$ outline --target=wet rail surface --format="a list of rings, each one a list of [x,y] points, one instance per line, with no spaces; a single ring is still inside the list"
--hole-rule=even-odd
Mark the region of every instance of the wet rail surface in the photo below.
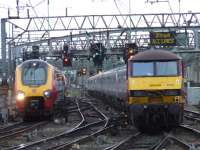
[[[181,149],[185,150],[196,149],[200,149],[200,128],[198,128],[196,124],[200,125],[199,123],[200,116],[199,112],[188,110],[184,110],[184,117],[185,119],[183,124],[174,129],[170,132],[169,133],[165,133],[166,137],[165,138],[160,144],[155,147],[156,150],[165,149]]]

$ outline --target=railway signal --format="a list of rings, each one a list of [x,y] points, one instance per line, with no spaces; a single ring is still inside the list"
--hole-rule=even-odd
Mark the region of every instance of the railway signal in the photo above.
[[[68,49],[69,49],[68,45],[65,44],[63,47],[63,53],[64,55],[68,55]]]
[[[39,50],[39,46],[38,45],[34,45],[33,47],[32,45],[32,51],[26,51],[24,48],[22,51],[22,57],[23,61],[25,61],[31,59],[39,59],[40,55]]]
[[[93,60],[95,66],[102,66],[103,61],[105,57],[105,52],[106,50],[102,43],[92,43],[90,47],[90,54]]]
[[[81,71],[82,75],[86,75],[87,73],[87,69],[86,68],[82,68]]]
[[[68,56],[64,56],[63,61],[63,66],[66,66],[64,67],[68,66],[72,66],[70,57]]]
[[[77,75],[80,76],[86,75],[87,73],[87,68],[84,67],[82,68],[78,71],[77,70]]]
[[[32,51],[30,55],[32,56],[30,56],[32,60],[33,59],[39,59],[39,54],[40,56],[39,51],[39,46],[35,45],[33,46],[32,47]]]
[[[68,52],[69,48],[68,45],[65,44],[63,47],[63,52],[62,56],[63,60],[63,66],[67,67],[68,66],[72,66],[71,60],[70,56]]]
[[[123,57],[126,64],[127,62],[127,61],[129,58],[137,53],[137,47],[136,43],[128,43],[126,44],[125,45],[124,56]]]

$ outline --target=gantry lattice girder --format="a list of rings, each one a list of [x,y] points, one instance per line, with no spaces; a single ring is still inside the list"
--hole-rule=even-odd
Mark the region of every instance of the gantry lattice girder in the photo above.
[[[34,31],[51,31],[74,30],[86,30],[103,29],[108,30],[106,29],[127,28],[143,28],[166,27],[191,27],[189,26],[196,27],[194,26],[199,27],[200,25],[200,13],[181,13],[169,14],[165,13],[167,14],[139,14],[111,15],[98,15],[76,16],[66,16],[44,17],[23,18],[15,19],[9,19],[6,21],[14,25],[22,30],[27,31],[33,32]]]
[[[112,34],[112,30],[120,29],[122,33],[125,29],[131,32],[147,31],[164,30],[172,30],[191,29],[200,28],[200,13],[180,13],[170,14],[164,13],[166,14],[136,14],[114,15],[98,15],[76,16],[64,16],[46,17],[42,17],[22,18],[14,19],[10,18],[6,19],[6,25],[8,34],[7,38],[14,40],[17,45],[19,45],[23,43],[27,43],[49,38],[62,36],[67,35],[81,34],[85,32],[100,32],[109,30],[109,33]]]
[[[11,50],[14,55],[16,48],[28,47],[37,44],[44,48],[48,52],[50,48],[59,49],[64,43],[68,43],[71,49],[76,53],[85,55],[87,50],[89,49],[90,43],[97,42],[103,43],[106,48],[112,50],[108,53],[115,51],[115,53],[120,54],[121,50],[125,43],[132,42],[136,42],[139,47],[149,47],[150,39],[149,32],[154,31],[176,31],[176,33],[184,33],[188,38],[184,46],[176,46],[174,50],[186,49],[191,52],[200,52],[199,45],[200,17],[200,13],[184,13],[170,14],[166,13],[164,14],[133,14],[111,15],[98,15],[76,16],[66,16],[44,17],[18,18],[6,18],[1,20],[1,42],[3,65],[3,70],[6,70],[6,60],[9,50],[9,59],[11,59]],[[186,51],[178,51],[182,53]],[[189,49],[196,49],[192,51]]]
[[[44,49],[49,50],[49,43],[51,43],[51,48],[54,50],[62,49],[63,44],[66,43],[69,45],[70,49],[77,50],[87,50],[90,48],[90,44],[93,43],[98,42],[103,43],[104,46],[108,49],[112,49],[121,48],[125,46],[125,43],[127,43],[131,41],[137,43],[138,47],[142,49],[151,47],[150,46],[150,37],[149,32],[145,31],[141,31],[133,32],[129,35],[129,29],[119,29],[115,30],[111,30],[95,32],[87,32],[79,34],[75,34],[64,36],[47,39],[40,40],[31,42],[26,43],[22,43],[24,42],[20,40],[16,43],[15,47],[23,47],[36,45],[40,45],[40,48],[41,46],[44,51]],[[184,28],[184,30],[183,30],[177,30],[180,32],[176,34],[178,35],[179,34],[183,35],[188,38],[187,39],[187,43],[182,43],[182,44],[179,42],[180,45],[174,46],[174,48],[179,49],[194,49],[196,45],[195,42],[195,33],[191,30],[187,30],[187,35]],[[162,31],[169,31],[168,27],[167,29],[163,29]]]

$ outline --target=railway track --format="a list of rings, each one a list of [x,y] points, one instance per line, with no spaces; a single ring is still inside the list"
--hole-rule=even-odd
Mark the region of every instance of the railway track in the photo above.
[[[194,128],[192,125],[199,121],[200,116],[198,112],[191,111],[187,110],[185,110],[184,117],[192,121],[193,122],[189,125],[185,124],[181,125],[176,129],[173,129],[172,132],[168,133],[163,133],[161,140],[155,140],[155,141],[151,143],[143,137],[143,133],[138,133],[130,135],[126,138],[122,140],[117,143],[107,147],[103,150],[122,150],[127,149],[125,150],[134,149],[148,149],[153,150],[172,149],[185,149],[189,150],[193,148],[199,148],[200,142],[200,141],[197,140],[200,139],[200,133],[199,129]],[[157,137],[159,135],[151,135],[154,136],[149,138]],[[187,140],[191,138],[189,137],[193,137],[193,141],[189,140]],[[139,144],[136,142],[139,141]]]
[[[200,123],[200,113],[198,112],[185,109],[184,112],[184,117],[187,119],[192,120],[196,122]]]
[[[102,133],[107,131],[110,127],[109,128],[108,123],[109,119],[100,111],[94,106],[90,103],[88,103],[84,101],[76,100],[77,108],[77,110],[82,118],[80,122],[71,129],[63,132],[55,136],[43,139],[42,140],[26,144],[23,144],[23,148],[21,145],[9,148],[9,149],[13,149],[17,150],[22,149],[49,149],[47,150],[54,149],[61,149],[64,147],[69,147],[76,143],[78,143],[87,139],[91,138],[91,137]],[[81,107],[89,106],[90,104],[90,108],[81,110]]]
[[[185,150],[196,149],[200,148],[199,146],[200,144],[200,140],[199,142],[200,136],[200,130],[198,130],[188,126],[189,125],[180,125],[180,126],[173,130],[169,133],[167,134],[167,138],[162,142],[163,143],[159,145],[154,149],[158,150],[163,149],[183,149]]]
[[[181,125],[176,129],[173,130],[169,133],[163,133],[160,135],[152,135],[152,136],[141,133],[140,132],[133,135],[128,136],[127,138],[122,140],[116,144],[114,144],[105,148],[104,150],[136,150],[140,149],[145,150],[145,149],[150,150],[155,150],[172,149],[191,150],[192,148],[196,150],[197,149],[199,148],[200,143],[199,138],[200,140],[200,131],[194,129],[185,125]]]
[[[185,150],[185,149],[189,150],[190,149],[190,145],[187,143],[183,141],[172,135],[168,134],[167,134],[165,138],[158,144],[154,147],[153,146],[152,150],[161,150],[166,148],[167,147],[169,148],[167,149],[179,148],[183,149]],[[173,142],[173,146],[172,144]]]
[[[200,136],[200,128],[197,127],[196,123],[200,124],[199,123],[199,113],[193,111],[185,110],[184,113],[184,117],[188,120],[186,121],[185,119],[185,123],[174,129],[169,133],[166,133],[166,137],[160,144],[155,147],[155,150],[168,149],[182,149],[186,150],[195,149],[200,149],[200,140],[199,142]],[[187,121],[190,120],[190,122]]]
[[[0,128],[0,132],[5,132],[3,131],[8,130],[14,128],[19,125],[23,123],[22,121],[16,123],[3,127]]]
[[[151,150],[155,149],[157,145],[161,145],[161,144],[166,137],[167,136],[163,134],[157,135],[148,135],[140,132],[136,132],[135,134],[130,135],[126,138],[117,143],[107,147],[103,150],[136,150],[140,149],[145,150]]]
[[[128,137],[116,144],[114,144],[104,149],[105,150],[113,150],[122,149],[125,144],[129,142],[133,139],[140,135],[142,133],[139,132],[137,133],[133,135],[133,134],[128,136]]]
[[[0,131],[0,141],[4,141],[9,139],[8,138],[16,136],[18,136],[23,133],[31,130],[35,130],[34,129],[46,124],[48,122],[44,121],[43,122],[31,123],[27,123],[21,122],[17,124],[11,125],[13,126],[5,127],[3,130],[3,127]]]
[[[198,112],[188,110],[184,110],[184,119],[185,117],[184,123],[185,125],[184,126],[192,129],[196,131],[196,132],[200,131],[200,113]]]
[[[72,117],[69,117],[69,121],[68,123],[62,122],[60,121],[65,121],[59,118],[57,120],[53,120],[56,122],[44,121],[47,122],[43,124],[39,127],[40,128],[36,127],[31,130],[24,130],[27,132],[22,132],[20,135],[18,132],[16,136],[12,134],[11,135],[11,131],[13,133],[14,131],[21,130],[26,128],[26,125],[36,124],[36,122],[20,122],[13,125],[10,125],[6,127],[2,128],[0,128],[0,135],[5,133],[9,133],[10,138],[9,139],[0,141],[0,149],[14,149],[20,147],[19,145],[23,144],[25,145],[31,142],[37,141],[43,139],[43,138],[58,134],[70,128],[77,123],[77,119],[73,119],[73,115],[75,114],[72,114]],[[74,104],[70,103],[69,106],[73,105]],[[39,123],[38,121],[37,123]]]
[[[23,144],[8,148],[6,149],[16,149],[14,150],[21,149],[35,149],[54,150],[70,149],[70,148],[78,145],[79,149],[87,147],[91,150],[91,140],[95,145],[95,142],[101,134],[107,136],[108,131],[112,130],[114,124],[110,124],[108,117],[103,113],[96,108],[92,103],[88,102],[88,99],[81,99],[74,101],[76,106],[73,105],[68,108],[68,113],[73,115],[78,113],[81,119],[80,121],[71,128],[63,132],[56,135],[33,142]],[[186,119],[191,121],[190,123],[181,125],[181,126],[169,133],[164,133],[160,135],[154,135],[150,136],[136,131],[126,134],[123,139],[121,137],[117,140],[111,143],[107,143],[101,146],[96,143],[96,147],[100,147],[105,150],[128,149],[126,150],[133,149],[150,149],[154,150],[165,149],[190,149],[194,147],[199,148],[200,143],[198,143],[198,139],[200,139],[198,129],[194,128],[193,124],[199,123],[199,117],[197,112],[193,112],[186,110],[184,114]],[[191,129],[185,129],[189,127]],[[1,127],[0,130],[1,133]]]
[[[196,118],[200,118],[200,112],[190,110],[186,109],[184,109],[184,113],[189,114],[194,117]]]

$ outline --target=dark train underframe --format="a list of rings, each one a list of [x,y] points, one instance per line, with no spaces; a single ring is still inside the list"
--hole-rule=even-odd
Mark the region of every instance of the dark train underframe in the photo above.
[[[62,99],[58,100],[56,100],[54,104],[53,109],[47,110],[45,110],[44,101],[45,101],[43,97],[29,97],[26,104],[25,111],[22,113],[20,113],[24,121],[29,121],[41,119],[50,119],[54,117],[58,117],[62,116],[66,118],[67,118],[67,113],[66,109],[68,105],[69,102],[66,100],[67,98]],[[32,99],[37,99],[37,101],[35,100]]]
[[[129,111],[130,109],[131,114],[130,118],[132,122],[138,128],[143,131],[153,131],[162,130],[164,129],[168,130],[174,127],[177,127],[182,120],[182,112],[180,107],[179,104],[149,104],[147,105],[131,105]]]
[[[174,104],[150,104],[146,105],[136,104],[128,106],[128,105],[124,103],[124,100],[120,99],[116,99],[116,97],[108,96],[101,93],[100,92],[88,91],[89,95],[96,97],[101,99],[106,103],[117,110],[126,114],[127,114],[128,118],[129,118],[129,122],[139,129],[139,130],[147,132],[155,132],[163,130],[167,130],[167,131],[173,128],[178,126],[182,121],[183,118],[182,109],[178,103]],[[110,99],[109,100],[109,101],[106,100]]]

